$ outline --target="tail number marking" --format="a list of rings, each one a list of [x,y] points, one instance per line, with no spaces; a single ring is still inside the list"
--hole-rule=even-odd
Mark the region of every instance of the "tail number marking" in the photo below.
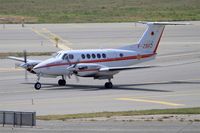
[[[147,49],[151,49],[153,46],[153,44],[151,43],[149,44],[139,44],[138,47],[139,48]]]

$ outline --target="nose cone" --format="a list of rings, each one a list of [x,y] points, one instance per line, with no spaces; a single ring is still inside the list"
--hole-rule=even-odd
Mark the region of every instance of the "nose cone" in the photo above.
[[[52,71],[48,68],[52,66],[52,64],[53,64],[58,60],[56,60],[52,58],[51,58],[49,59],[48,59],[40,63],[33,67],[33,71],[38,74],[40,73],[45,74],[50,74],[51,72]]]
[[[41,73],[42,72],[42,68],[44,68],[45,64],[44,63],[41,63],[37,64],[37,65],[33,67],[33,71],[36,73]]]

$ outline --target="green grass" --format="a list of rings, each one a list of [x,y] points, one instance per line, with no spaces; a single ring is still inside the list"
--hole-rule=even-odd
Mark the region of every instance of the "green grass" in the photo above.
[[[143,20],[153,21],[176,20],[200,20],[200,0],[0,0],[0,17],[8,18],[7,23],[19,23],[23,17],[27,23],[55,23],[94,22],[127,22]]]
[[[42,120],[63,120],[70,119],[87,118],[105,117],[107,117],[108,118],[114,116],[126,116],[143,115],[153,115],[170,114],[200,114],[200,107],[196,107],[198,108],[188,108],[170,109],[156,109],[150,110],[134,111],[130,111],[112,112],[106,112],[88,113],[73,114],[59,115],[51,115],[41,116],[37,116],[37,119]]]

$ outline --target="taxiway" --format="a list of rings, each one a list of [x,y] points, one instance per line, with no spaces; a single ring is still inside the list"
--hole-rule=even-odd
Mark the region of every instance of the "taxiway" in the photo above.
[[[190,22],[194,25],[180,26],[167,26],[159,46],[157,60],[140,65],[155,65],[160,66],[155,68],[122,72],[115,76],[113,80],[114,88],[110,89],[104,89],[103,86],[106,80],[96,80],[84,78],[80,78],[80,82],[78,84],[73,76],[72,79],[67,80],[67,86],[63,87],[57,86],[57,79],[41,78],[42,85],[42,89],[38,91],[34,90],[33,86],[36,80],[36,76],[29,74],[27,82],[24,78],[24,71],[19,69],[14,69],[14,65],[15,61],[11,61],[7,59],[0,59],[0,110],[36,111],[38,115],[54,114],[77,113],[111,111],[136,110],[150,109],[173,108],[199,107],[200,95],[200,22]],[[62,45],[74,49],[97,48],[114,48],[136,42],[145,30],[145,25],[129,23],[115,23],[113,24],[63,24],[29,25],[25,25],[25,29],[19,27],[19,25],[6,25],[6,29],[0,29],[0,42],[1,48],[0,52],[22,51],[25,47],[27,51],[58,51],[51,38],[53,35],[62,38]],[[29,58],[45,59],[49,57],[31,57]],[[41,40],[46,43],[40,45]]]

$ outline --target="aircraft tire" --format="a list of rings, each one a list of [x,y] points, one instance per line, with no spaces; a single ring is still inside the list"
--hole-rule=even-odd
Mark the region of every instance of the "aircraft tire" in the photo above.
[[[104,88],[112,88],[113,86],[112,82],[106,82],[104,86],[106,87]]]
[[[65,86],[66,84],[66,80],[61,79],[59,80],[58,81],[58,85],[61,86]]]
[[[36,90],[40,90],[41,88],[41,83],[37,82],[37,84],[36,82],[34,86]]]

